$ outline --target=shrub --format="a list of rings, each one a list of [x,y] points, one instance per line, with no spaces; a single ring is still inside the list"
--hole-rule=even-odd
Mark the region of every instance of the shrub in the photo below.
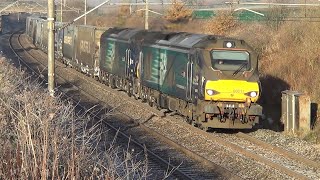
[[[231,29],[235,29],[237,25],[236,19],[235,21],[234,18],[231,13],[225,12],[219,12],[218,15],[207,22],[204,27],[206,33],[217,35],[226,35]]]
[[[188,21],[191,17],[192,16],[192,12],[189,8],[188,10],[183,3],[177,2],[177,0],[174,0],[173,3],[173,4],[168,10],[166,14],[165,19],[170,22],[175,23]]]

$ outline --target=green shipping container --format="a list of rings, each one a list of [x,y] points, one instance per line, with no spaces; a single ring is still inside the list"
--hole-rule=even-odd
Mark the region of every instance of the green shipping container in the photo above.
[[[212,10],[194,10],[192,14],[192,17],[195,19],[208,19],[213,17],[216,16],[215,12]]]
[[[245,11],[244,9],[243,11],[239,11],[234,14],[235,18],[236,18],[240,21],[262,21],[266,20],[266,16],[264,15],[265,16],[249,11]]]

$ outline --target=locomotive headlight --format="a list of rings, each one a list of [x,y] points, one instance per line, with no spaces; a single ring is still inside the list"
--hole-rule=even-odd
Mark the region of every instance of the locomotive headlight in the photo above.
[[[207,90],[207,94],[211,96],[215,93],[214,92],[213,90]]]
[[[235,42],[233,41],[224,41],[223,46],[225,48],[235,48]]]
[[[231,42],[227,42],[226,45],[226,47],[231,48],[233,46]]]
[[[252,97],[250,98],[254,98],[257,97],[258,93],[256,91],[252,91],[247,93],[246,94],[246,95]]]
[[[206,90],[206,93],[210,96],[215,95],[213,94],[218,94],[218,92],[214,90],[210,89]]]
[[[257,93],[253,91],[253,92],[250,93],[251,98],[252,97],[256,97],[257,95]]]

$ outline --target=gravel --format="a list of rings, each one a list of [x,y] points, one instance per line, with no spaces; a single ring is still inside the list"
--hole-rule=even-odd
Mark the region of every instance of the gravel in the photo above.
[[[320,179],[320,169],[317,170],[312,167],[307,166],[302,163],[287,158],[279,154],[273,152],[267,149],[262,148],[242,138],[236,137],[235,134],[213,134],[214,136],[218,136],[243,148],[268,159],[277,164],[279,164],[289,169],[304,175],[309,178],[312,179]],[[259,132],[255,134],[263,135],[264,133],[264,137],[269,138],[274,132],[271,131],[270,135],[268,137],[265,132],[270,132],[266,130],[258,130],[260,131]],[[292,138],[295,140],[291,140],[291,141],[296,143],[302,140]],[[280,136],[277,138],[283,138],[284,135]],[[317,152],[315,150],[314,154],[316,155]],[[281,148],[285,149],[287,148],[283,147]]]
[[[316,145],[300,139],[296,137],[286,135],[282,133],[275,132],[270,130],[261,129],[254,132],[250,133],[250,135],[256,138],[271,144],[295,153],[299,155],[301,155],[309,159],[320,163],[320,147]]]

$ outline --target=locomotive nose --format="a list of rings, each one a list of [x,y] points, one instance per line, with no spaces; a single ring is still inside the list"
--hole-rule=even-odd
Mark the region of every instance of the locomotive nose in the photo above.
[[[248,98],[251,102],[256,102],[260,96],[259,91],[259,84],[256,82],[251,82],[235,80],[219,80],[217,81],[208,81],[206,82],[205,91],[205,100],[222,101],[244,102],[248,102]]]

